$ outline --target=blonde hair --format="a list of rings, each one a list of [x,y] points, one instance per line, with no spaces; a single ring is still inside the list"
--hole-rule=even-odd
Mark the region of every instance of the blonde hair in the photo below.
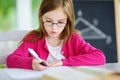
[[[74,13],[73,4],[72,0],[42,0],[41,7],[40,5],[39,11],[39,15],[38,13],[39,19],[39,28],[36,30],[34,30],[28,33],[27,36],[32,34],[36,36],[37,37],[33,40],[32,38],[32,41],[36,40],[40,40],[39,39],[46,36],[47,35],[47,31],[46,33],[43,23],[42,16],[46,13],[53,10],[57,9],[58,7],[62,7],[63,9],[63,10],[67,16],[67,22],[65,27],[63,31],[60,35],[60,39],[63,39],[65,43],[66,40],[67,42],[67,40],[71,34],[75,31],[76,31],[74,27],[75,25],[74,26],[75,22],[75,18]],[[25,38],[22,40],[28,40],[26,41],[30,40]]]

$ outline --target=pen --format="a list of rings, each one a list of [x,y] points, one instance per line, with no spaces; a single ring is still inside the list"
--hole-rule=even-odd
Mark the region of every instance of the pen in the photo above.
[[[39,60],[40,64],[44,66],[48,66],[44,63],[46,62],[43,62],[41,58],[39,58],[37,54],[33,49],[29,48],[28,49],[28,50],[32,56],[38,60]]]

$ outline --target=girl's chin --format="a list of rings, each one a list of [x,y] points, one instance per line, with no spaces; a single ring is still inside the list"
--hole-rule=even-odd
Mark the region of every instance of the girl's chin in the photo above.
[[[49,35],[49,37],[58,37],[58,35]]]

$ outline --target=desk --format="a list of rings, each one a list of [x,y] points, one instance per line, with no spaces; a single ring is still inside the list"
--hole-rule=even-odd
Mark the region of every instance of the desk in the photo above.
[[[97,67],[104,68],[109,70],[113,70],[120,73],[120,63],[108,63],[104,65],[100,65],[94,66],[92,67]]]
[[[120,63],[107,63],[105,66],[106,69],[108,69],[116,71],[120,73]]]
[[[29,78],[25,79],[27,78],[23,79],[22,78],[20,79],[13,79],[12,76],[8,75],[4,68],[2,69],[0,69],[0,78],[3,80],[40,80],[40,77],[45,73],[43,72],[42,71],[42,75],[40,71],[38,71],[28,70],[28,72],[26,72],[30,75],[31,75],[31,78],[27,79]],[[91,67],[98,67],[107,69],[112,70],[119,72],[120,72],[120,64],[118,63],[108,63],[104,65],[94,66]],[[12,70],[13,69],[8,69],[9,73],[13,73],[11,72],[15,70],[14,69]],[[30,72],[31,73],[31,71],[34,71],[32,72],[33,74],[30,74],[28,73]],[[21,75],[26,75],[27,76],[23,71],[23,74]],[[18,72],[22,71],[21,70],[21,69],[17,71]],[[35,73],[37,75],[33,75]],[[15,67],[15,69],[16,69],[16,68]],[[36,77],[33,77],[34,76]]]

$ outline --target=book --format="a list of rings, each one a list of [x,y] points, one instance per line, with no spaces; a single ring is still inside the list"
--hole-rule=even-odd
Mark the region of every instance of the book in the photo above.
[[[118,72],[111,72],[113,73],[109,73],[102,76],[99,76],[94,78],[88,79],[91,80],[120,80],[120,73]]]
[[[96,77],[104,75],[108,73],[114,72],[113,71],[102,68],[95,67],[85,66],[80,66],[82,67],[70,68],[63,68],[63,69],[50,72],[43,74],[43,75],[40,80],[86,80]]]

